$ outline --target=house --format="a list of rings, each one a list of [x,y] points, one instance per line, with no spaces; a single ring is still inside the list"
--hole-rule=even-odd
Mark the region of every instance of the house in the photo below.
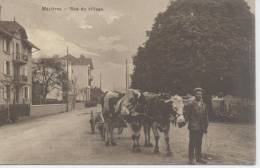
[[[39,49],[29,41],[27,36],[26,31],[23,26],[22,26],[14,20],[15,21],[4,21],[0,20],[0,104],[31,104],[32,100],[31,101],[32,83],[31,73],[32,59],[32,49]]]
[[[88,58],[83,55],[82,55],[78,58],[75,57],[69,54],[66,56],[62,57],[62,61],[63,60],[65,64],[68,63],[68,72],[69,70],[68,77],[71,84],[70,90],[70,94],[75,95],[77,101],[88,101],[90,100],[90,96],[91,84],[93,80],[93,78],[91,72],[94,69],[92,59],[90,58]]]

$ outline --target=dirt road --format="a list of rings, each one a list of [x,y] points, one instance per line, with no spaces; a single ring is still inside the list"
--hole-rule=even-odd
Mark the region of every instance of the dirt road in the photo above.
[[[187,164],[188,132],[186,127],[181,129],[172,126],[170,139],[173,156],[167,157],[165,153],[165,147],[163,135],[161,136],[160,143],[160,154],[153,154],[153,148],[142,148],[142,153],[131,153],[131,141],[129,132],[126,128],[120,138],[116,138],[118,145],[114,147],[106,147],[98,134],[90,135],[89,114],[90,110],[97,111],[99,109],[91,108],[67,113],[63,113],[31,120],[26,120],[13,124],[0,127],[0,142],[1,146],[0,161],[1,164]],[[255,126],[251,124],[234,124],[210,123],[207,139],[207,144],[204,140],[204,147],[203,151],[207,153],[211,158],[208,164],[253,164],[255,161]],[[140,143],[143,144],[143,138]]]

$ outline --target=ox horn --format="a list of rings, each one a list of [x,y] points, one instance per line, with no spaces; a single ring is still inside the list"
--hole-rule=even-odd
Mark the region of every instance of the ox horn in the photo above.
[[[169,100],[166,100],[163,102],[167,103],[171,101],[171,99],[167,99]]]

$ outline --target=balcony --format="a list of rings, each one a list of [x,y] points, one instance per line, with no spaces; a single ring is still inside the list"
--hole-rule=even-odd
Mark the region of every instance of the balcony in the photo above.
[[[28,61],[28,55],[23,54],[19,53],[15,53],[13,56],[13,59],[14,63],[26,64]]]
[[[12,76],[9,74],[3,74],[3,77],[0,81],[1,82],[5,84],[9,84],[12,83]]]
[[[24,75],[18,75],[20,76],[15,76],[14,79],[14,83],[17,84],[27,84],[28,82],[28,77]]]

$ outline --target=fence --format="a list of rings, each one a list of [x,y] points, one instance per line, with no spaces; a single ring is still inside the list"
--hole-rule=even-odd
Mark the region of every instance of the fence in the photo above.
[[[30,106],[29,104],[10,104],[9,106],[6,104],[0,104],[0,125],[2,125],[8,122],[8,120],[15,121],[20,117],[26,116],[30,116],[32,118],[42,117],[56,114],[67,111],[66,110],[66,104],[50,104],[38,105],[34,105]],[[77,110],[82,110],[86,108],[84,103],[76,103],[74,109]],[[71,104],[69,104],[69,111],[73,110]],[[9,110],[9,115],[8,113]]]
[[[33,118],[46,116],[56,114],[63,112],[67,111],[66,110],[66,105],[64,104],[46,104],[42,105],[32,105],[31,110],[31,115],[29,116]]]
[[[1,104],[0,107],[0,125],[4,124],[9,121],[7,120],[15,121],[20,117],[25,116],[29,116],[30,114],[30,105],[28,104],[8,104],[10,105],[5,104]]]
[[[212,109],[214,116],[215,114],[216,119],[227,120],[234,120],[247,121],[251,121],[255,119],[255,105],[254,101],[244,98],[233,97],[233,96],[228,95],[222,98],[216,97],[214,97],[212,99]]]
[[[33,118],[47,116],[56,114],[67,111],[66,110],[66,104],[46,104],[42,105],[32,105],[31,110],[31,114],[29,115]],[[74,109],[77,110],[85,109],[84,104],[85,103],[76,103]],[[69,111],[73,111],[72,106],[73,105],[69,104]]]

